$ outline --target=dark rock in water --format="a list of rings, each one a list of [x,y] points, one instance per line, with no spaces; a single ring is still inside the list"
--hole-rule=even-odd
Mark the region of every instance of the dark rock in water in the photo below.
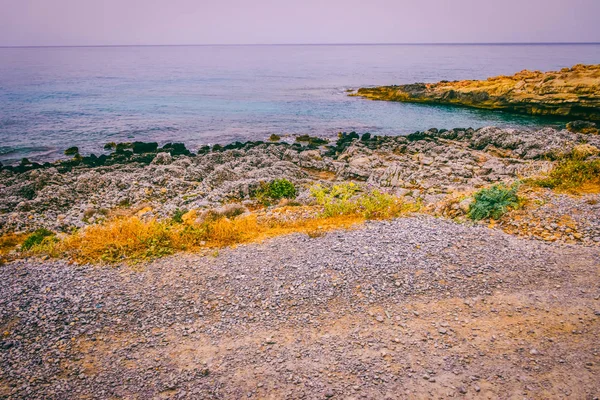
[[[172,156],[179,155],[191,155],[191,153],[186,147],[184,143],[167,143],[160,149],[163,151],[168,151]]]
[[[359,135],[354,131],[353,131],[349,133],[344,132],[339,136],[338,143],[343,142],[351,142],[355,139],[359,139]]]
[[[79,148],[75,146],[74,146],[65,150],[64,153],[66,155],[75,155],[79,153]]]
[[[231,143],[223,147],[224,150],[238,150],[243,148],[244,146],[245,148],[245,143],[242,143],[238,141]]]
[[[587,121],[573,121],[566,124],[566,128],[570,131],[575,133],[592,134],[596,134],[600,133],[600,130],[595,123]]]
[[[131,160],[133,161],[145,164],[150,164],[154,159],[156,155],[152,153],[147,153],[143,155],[135,158],[135,159]]]
[[[308,135],[303,135],[296,137],[296,142],[305,142],[313,146],[318,146],[323,145],[328,143],[328,140],[317,137],[315,137]]]
[[[297,142],[307,142],[312,138],[308,135],[299,135],[301,136],[297,136],[295,140]]]
[[[132,149],[134,154],[140,154],[154,152],[158,149],[158,143],[154,142],[134,142],[132,145]]]
[[[206,154],[208,154],[210,151],[210,146],[206,145],[202,146],[198,149],[197,154],[201,155]]]
[[[132,143],[124,142],[126,143],[120,143],[116,144],[115,148],[116,152],[121,153],[125,151],[126,149],[130,149],[132,147]]]
[[[84,157],[82,159],[82,163],[87,166],[95,166],[99,164],[97,164],[98,158],[95,154],[90,154],[90,156]]]
[[[350,146],[355,139],[359,139],[361,137],[355,132],[353,131],[349,133],[344,132],[338,134],[338,139],[336,142],[335,146],[328,146],[329,150],[325,154],[330,157],[335,157],[343,152],[347,148]]]
[[[112,155],[111,159],[117,162],[124,162],[128,160],[132,155],[133,157],[133,152],[130,150],[118,150]]]
[[[427,133],[429,132],[422,132],[419,131],[415,132],[406,136],[406,138],[410,141],[417,141],[424,140],[432,138],[433,137]]]

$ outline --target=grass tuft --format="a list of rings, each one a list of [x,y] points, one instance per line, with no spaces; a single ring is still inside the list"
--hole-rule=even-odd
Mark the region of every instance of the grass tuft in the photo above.
[[[600,192],[600,160],[587,160],[576,157],[571,157],[560,161],[556,165],[545,178],[531,180],[530,183],[538,186],[575,194],[580,193],[596,193]]]
[[[399,198],[374,190],[367,192],[363,192],[359,186],[353,183],[345,183],[329,187],[324,187],[318,184],[311,189],[311,194],[319,205],[323,207],[323,217],[330,217],[354,214],[358,214],[367,219],[379,219],[392,218],[399,215],[403,212],[409,210],[403,204]]]
[[[17,246],[23,243],[27,236],[27,234],[19,233],[8,233],[0,236],[0,264],[4,263],[10,259],[10,253],[17,248]]]
[[[52,232],[44,228],[40,228],[35,231],[29,235],[27,237],[24,241],[22,245],[22,250],[28,250],[35,246],[39,245],[46,241],[50,240],[50,238],[54,238],[55,234]]]

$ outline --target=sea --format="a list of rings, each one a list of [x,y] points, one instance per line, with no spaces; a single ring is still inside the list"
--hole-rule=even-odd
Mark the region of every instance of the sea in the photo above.
[[[430,128],[480,127],[491,125],[510,127],[560,126],[564,121],[465,108],[372,101],[349,96],[347,91],[366,86],[467,79],[479,79],[502,74],[509,75],[524,69],[537,70],[554,70],[580,63],[600,64],[600,44],[383,45],[285,45],[54,47],[0,48],[0,162],[11,165],[26,157],[33,161],[50,161],[66,157],[62,154],[67,147],[78,146],[81,154],[102,154],[104,143],[133,141],[184,142],[193,150],[201,145],[251,140],[264,140],[272,134],[283,135],[287,141],[300,134],[333,137],[340,131],[370,132],[379,135],[401,135]]]

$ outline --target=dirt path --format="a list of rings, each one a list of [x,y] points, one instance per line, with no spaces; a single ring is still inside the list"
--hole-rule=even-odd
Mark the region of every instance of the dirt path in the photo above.
[[[226,398],[389,399],[404,398],[558,398],[591,399],[600,397],[600,254],[598,247],[552,244],[520,239],[487,228],[467,226],[427,217],[372,223],[354,231],[336,232],[314,239],[299,235],[277,238],[266,243],[225,250],[214,256],[180,255],[144,266],[139,270],[68,265],[62,262],[18,261],[0,268],[0,398]]]

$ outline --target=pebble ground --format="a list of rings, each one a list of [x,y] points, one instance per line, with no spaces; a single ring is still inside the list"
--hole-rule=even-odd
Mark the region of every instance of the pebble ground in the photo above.
[[[276,238],[263,243],[222,250],[211,255],[181,254],[136,267],[79,266],[62,261],[19,260],[0,267],[0,399],[32,399],[195,398],[199,399],[284,398],[326,399],[469,398],[555,398],[596,399],[600,394],[600,248],[524,239],[485,227],[465,225],[425,216],[370,223],[349,231],[332,232],[314,239],[301,234]]]

